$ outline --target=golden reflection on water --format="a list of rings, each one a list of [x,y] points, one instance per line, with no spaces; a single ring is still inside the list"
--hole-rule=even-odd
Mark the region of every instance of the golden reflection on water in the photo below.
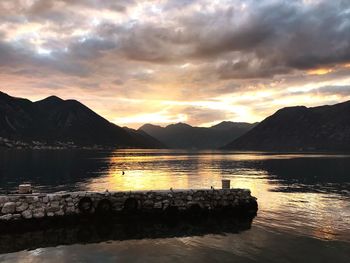
[[[207,168],[198,164],[198,156],[190,156],[186,155],[174,156],[117,156],[113,155],[108,161],[110,167],[107,174],[104,175],[102,179],[98,178],[92,180],[87,184],[87,189],[91,191],[102,190],[108,189],[113,190],[127,191],[132,190],[163,190],[172,188],[175,189],[183,189],[210,188],[210,186],[219,187],[221,183],[221,174],[211,172]],[[191,170],[190,175],[185,170],[179,169],[172,170],[168,163],[172,161],[191,162],[195,169]],[[206,156],[206,159],[209,160],[215,156]],[[149,165],[145,167],[146,163],[155,163],[155,165]]]
[[[108,161],[109,165],[108,173],[101,178],[93,179],[86,184],[87,190],[93,191],[109,189],[110,190],[120,190],[124,191],[135,190],[169,189],[169,188],[182,189],[210,188],[210,186],[217,188],[221,187],[221,179],[231,179],[234,187],[251,189],[254,194],[256,187],[262,188],[261,181],[252,180],[249,178],[241,181],[237,179],[241,176],[246,176],[249,171],[243,171],[242,174],[228,175],[223,174],[220,169],[212,169],[212,165],[214,161],[220,161],[231,160],[235,162],[248,161],[255,161],[271,159],[288,159],[304,156],[299,154],[273,154],[275,155],[255,153],[245,154],[241,153],[229,154],[214,154],[217,152],[205,152],[198,155],[190,155],[184,152],[174,155],[166,153],[173,153],[167,150],[159,151],[165,155],[152,155],[156,152],[152,150],[143,151],[141,150],[118,150],[112,154]],[[191,162],[193,166],[191,170],[180,167],[170,167],[173,161],[186,163]],[[266,173],[259,171],[254,171],[254,175],[266,175]],[[318,157],[321,155],[308,155],[309,158]],[[147,165],[150,163],[154,163],[154,165]],[[124,170],[125,174],[121,174]],[[267,188],[266,184],[263,188]]]
[[[171,151],[117,151],[105,160],[108,168],[100,171],[97,177],[87,180],[84,184],[85,188],[90,191],[117,190],[127,191],[131,190],[176,189],[190,189],[215,187],[220,188],[222,179],[231,179],[231,187],[250,189],[253,195],[258,198],[259,207],[258,216],[254,219],[251,231],[245,231],[237,235],[210,235],[195,237],[117,241],[99,244],[64,246],[21,252],[12,257],[12,262],[57,262],[68,261],[79,257],[87,259],[92,254],[97,252],[101,255],[119,255],[124,253],[125,258],[130,260],[130,254],[144,259],[148,252],[158,249],[157,255],[169,260],[178,251],[179,258],[183,259],[186,252],[192,255],[201,251],[208,251],[216,257],[219,252],[223,252],[232,259],[232,255],[238,255],[240,259],[247,257],[253,260],[258,258],[267,260],[270,252],[271,259],[282,258],[288,254],[287,260],[293,258],[307,260],[307,255],[311,260],[316,260],[315,255],[323,259],[323,255],[333,258],[338,255],[331,254],[338,251],[334,249],[340,242],[335,243],[319,242],[314,239],[343,241],[350,242],[350,205],[349,198],[336,193],[329,192],[319,193],[307,191],[301,192],[296,191],[284,192],[279,189],[288,186],[295,186],[293,182],[286,183],[282,178],[277,178],[265,170],[253,165],[238,165],[242,162],[264,161],[270,159],[317,158],[327,158],[327,155],[297,155],[245,154],[191,153]],[[308,251],[308,255],[293,253],[295,251]],[[205,257],[210,261],[209,253]],[[302,236],[308,238],[298,238]],[[184,249],[184,244],[188,249]]]
[[[149,155],[137,154],[142,152],[132,152],[116,152],[108,160],[108,170],[100,176],[86,182],[86,188],[91,191],[102,190],[120,190],[124,191],[135,190],[178,189],[208,189],[212,186],[216,188],[221,188],[221,179],[231,179],[231,187],[238,188],[247,188],[251,190],[252,194],[258,198],[259,210],[255,223],[268,228],[272,227],[281,231],[293,232],[303,235],[309,235],[322,239],[330,240],[339,238],[341,230],[348,232],[350,225],[350,207],[344,208],[344,201],[336,196],[332,198],[335,194],[330,193],[284,192],[277,189],[284,185],[281,180],[270,176],[267,171],[238,166],[234,169],[224,166],[220,166],[222,162],[237,163],[244,161],[259,161],[273,158],[278,159],[298,158],[303,155],[272,155],[250,154],[188,154],[184,153],[172,154],[165,152],[161,155],[155,154],[151,151]]]

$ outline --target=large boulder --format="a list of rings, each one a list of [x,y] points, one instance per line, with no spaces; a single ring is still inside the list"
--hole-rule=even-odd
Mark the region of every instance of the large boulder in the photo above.
[[[33,217],[36,218],[43,218],[45,215],[45,209],[43,208],[36,208],[38,209],[34,209],[33,212]]]
[[[8,197],[6,196],[0,196],[0,205],[1,205],[9,201]]]
[[[28,210],[29,204],[27,203],[21,203],[20,205],[16,207],[16,211],[18,212],[22,212],[26,210],[27,208]]]
[[[31,219],[33,215],[32,216],[32,211],[31,210],[27,210],[23,212],[22,213],[22,217],[26,219]]]
[[[14,202],[9,202],[5,203],[3,207],[1,212],[4,214],[10,214],[15,212],[16,207],[16,203]]]

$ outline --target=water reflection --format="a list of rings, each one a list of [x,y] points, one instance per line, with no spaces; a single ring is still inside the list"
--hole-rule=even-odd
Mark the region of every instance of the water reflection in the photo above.
[[[111,153],[106,153],[83,151],[27,151],[5,150],[0,150],[0,187],[3,191],[16,189],[19,184],[25,182],[32,183],[36,189],[43,191],[78,190],[78,183],[90,178],[99,177],[100,173],[109,169],[109,163],[104,159],[98,157],[108,158]]]
[[[68,224],[61,224],[57,226],[49,225],[34,227],[24,232],[13,230],[4,233],[5,229],[2,232],[0,242],[0,254],[15,252],[28,249],[31,250],[38,248],[52,247],[61,245],[82,244],[97,243],[116,240],[148,239],[201,236],[211,234],[222,235],[230,233],[239,233],[251,229],[252,217],[237,218],[223,217],[208,217],[206,218],[198,218],[195,220],[181,220],[166,222],[158,221],[155,219],[145,221],[132,219],[124,220],[120,220],[117,218],[110,218],[102,221],[95,219],[96,220],[81,221]]]
[[[302,237],[289,233],[283,235],[272,232],[259,227],[254,224],[251,229],[237,234],[228,234],[222,235],[210,234],[202,236],[178,237],[172,238],[140,239],[106,242],[91,244],[79,244],[46,248],[40,248],[29,251],[0,255],[0,262],[7,262],[34,263],[45,262],[53,263],[68,262],[163,262],[230,262],[266,262],[270,263],[291,262],[327,262],[348,263],[350,255],[349,243],[336,241],[325,241],[308,237]]]
[[[333,190],[345,195],[350,188],[350,180],[347,173],[350,169],[350,156],[342,155],[311,155],[251,153],[205,152],[161,150],[163,151],[120,150],[113,152],[71,151],[0,151],[0,188],[13,190],[21,182],[30,182],[43,191],[72,190],[126,190],[184,188],[207,188],[211,186],[220,187],[221,178],[227,178],[240,183],[249,183],[252,188],[260,186],[260,180],[268,180],[269,190],[282,191],[302,191],[309,192],[321,190],[322,186],[326,192]],[[121,171],[125,171],[124,176]]]
[[[0,152],[0,188],[5,189],[14,189],[20,182],[29,181],[40,191],[75,190],[140,190],[177,188],[177,189],[221,187],[221,179],[230,179],[232,187],[249,188],[254,196],[258,197],[259,207],[259,213],[254,223],[263,228],[278,233],[295,233],[296,235],[309,236],[326,240],[342,240],[350,241],[350,179],[348,175],[350,168],[350,155],[318,155],[252,153],[208,152],[157,150],[119,150],[112,152],[67,152],[63,151],[55,152]]]

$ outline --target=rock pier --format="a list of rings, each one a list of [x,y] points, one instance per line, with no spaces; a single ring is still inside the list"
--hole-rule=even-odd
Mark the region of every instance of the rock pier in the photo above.
[[[133,214],[133,213],[177,215],[183,213],[191,214],[208,213],[213,213],[221,211],[229,211],[239,214],[253,214],[257,212],[258,207],[257,202],[255,197],[251,196],[250,190],[246,189],[202,189],[200,190],[179,190],[157,191],[145,191],[111,192],[107,191],[103,192],[62,192],[46,194],[44,193],[22,194],[13,194],[0,196],[0,223],[38,219],[67,217],[70,216],[76,216],[105,215],[109,213],[118,214]]]

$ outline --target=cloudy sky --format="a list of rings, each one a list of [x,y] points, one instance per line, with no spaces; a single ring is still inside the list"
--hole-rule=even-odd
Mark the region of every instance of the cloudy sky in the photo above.
[[[312,106],[337,103],[350,99],[350,0],[158,0],[117,0],[113,1],[95,0],[0,0],[0,90],[14,96],[38,100],[53,94],[66,99],[73,98],[79,100],[116,124],[137,127],[146,122],[164,125],[181,121],[194,125],[206,126],[225,120],[254,122],[260,121],[282,107],[296,105]]]

